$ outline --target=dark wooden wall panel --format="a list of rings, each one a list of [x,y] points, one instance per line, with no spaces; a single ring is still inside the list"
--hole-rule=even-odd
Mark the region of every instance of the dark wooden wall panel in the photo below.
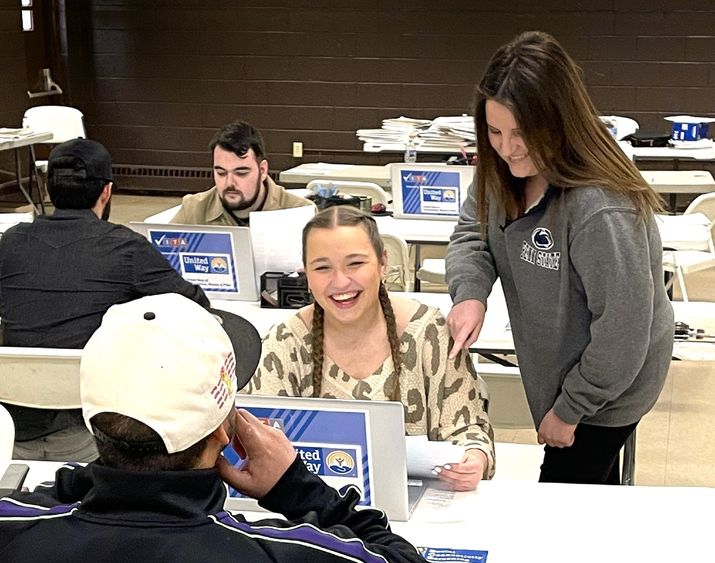
[[[600,112],[632,116],[647,130],[668,130],[662,116],[678,112],[715,115],[715,3],[711,0],[571,0],[413,0],[409,3],[347,0],[219,0],[208,4],[197,0],[68,0],[68,27],[81,35],[70,44],[70,86],[73,104],[85,111],[90,134],[108,145],[118,165],[209,167],[207,144],[217,126],[240,117],[264,130],[273,171],[307,161],[378,163],[399,159],[400,155],[363,154],[355,129],[379,127],[382,118],[403,115],[426,117],[470,112],[474,85],[495,48],[522,30],[539,28],[555,35],[583,67],[588,88]],[[127,179],[126,184],[136,183],[146,188],[201,189],[204,183],[194,180]],[[305,158],[299,160],[290,156],[292,141],[303,141]],[[20,70],[21,63],[0,62]],[[10,95],[1,90],[0,101]]]
[[[27,89],[25,47],[20,14],[19,3],[12,0],[0,0],[0,127],[20,127],[22,122],[22,117],[27,106]],[[14,153],[10,151],[0,152],[0,171],[0,184],[10,181],[14,178],[8,172],[14,172]]]

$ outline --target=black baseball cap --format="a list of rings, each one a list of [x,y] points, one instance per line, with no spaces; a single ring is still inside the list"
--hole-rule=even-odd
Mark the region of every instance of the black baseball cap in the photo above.
[[[237,381],[237,388],[240,390],[248,384],[258,366],[262,350],[261,338],[253,324],[236,314],[223,310],[208,308],[209,312],[217,317],[222,327],[229,337],[233,346],[235,355],[238,360],[235,368]]]
[[[77,138],[60,144],[51,151],[48,162],[48,178],[55,176],[69,176],[82,179],[94,179],[112,181],[112,163],[110,154],[104,146],[98,142],[82,138]]]

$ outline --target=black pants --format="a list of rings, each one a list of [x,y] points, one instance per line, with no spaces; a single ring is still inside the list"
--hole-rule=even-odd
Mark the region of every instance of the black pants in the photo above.
[[[580,424],[576,427],[574,444],[567,448],[558,448],[546,446],[539,482],[577,483],[582,484],[620,484],[620,462],[619,453],[625,442],[637,426],[637,422],[630,425],[621,427],[608,427]]]

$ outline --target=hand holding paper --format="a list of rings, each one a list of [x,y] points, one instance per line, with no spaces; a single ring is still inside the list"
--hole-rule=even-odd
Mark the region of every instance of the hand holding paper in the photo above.
[[[486,455],[479,449],[470,449],[465,452],[463,447],[442,441],[429,441],[425,435],[420,436],[406,436],[406,445],[407,469],[409,478],[433,478],[437,477],[451,489],[457,491],[465,491],[474,490],[482,478],[488,463]]]
[[[455,445],[450,442],[438,441],[428,441],[427,436],[421,435],[419,436],[406,436],[406,457],[408,477],[417,479],[432,478],[436,476],[433,470],[446,464],[457,464],[465,455],[463,447]]]
[[[456,464],[445,464],[438,473],[439,479],[449,486],[450,489],[457,491],[470,491],[476,489],[484,474],[488,463],[486,454],[482,451],[477,449],[471,449],[466,451],[461,462]]]

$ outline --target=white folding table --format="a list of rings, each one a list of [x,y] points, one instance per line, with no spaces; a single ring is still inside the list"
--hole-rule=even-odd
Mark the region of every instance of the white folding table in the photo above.
[[[506,563],[536,561],[594,563],[631,563],[638,561],[665,563],[684,561],[691,563],[711,563],[713,554],[711,524],[707,516],[715,502],[715,489],[707,487],[666,487],[644,486],[623,487],[532,482],[529,477],[500,478],[498,467],[495,480],[481,482],[476,491],[460,494],[428,487],[408,522],[391,522],[392,529],[416,546],[488,551],[487,563]],[[59,463],[29,461],[30,471],[26,483],[31,488],[42,482],[52,481]],[[522,456],[515,444],[496,444],[497,459],[519,461]],[[250,521],[267,517],[266,513],[243,513]],[[509,447],[502,456],[503,445]],[[6,466],[0,462],[0,473]],[[529,451],[528,458],[535,458]]]
[[[677,194],[683,193],[694,194],[698,194],[707,193],[715,191],[715,180],[710,172],[705,170],[641,170],[640,173],[649,185],[659,194],[669,194],[669,206],[672,212],[675,213],[676,207]]]
[[[44,211],[44,205],[40,196],[39,209],[32,198],[30,192],[30,187],[26,189],[22,181],[20,149],[24,147],[29,147],[30,169],[30,186],[32,182],[32,177],[35,172],[34,161],[35,163],[34,145],[40,143],[50,141],[53,137],[52,132],[32,132],[19,135],[0,135],[0,151],[13,150],[15,159],[15,173],[17,185],[24,197],[32,207],[34,212],[37,214]]]
[[[319,163],[305,163],[279,173],[280,183],[306,185],[312,180],[344,180],[376,183],[384,189],[389,191],[391,187],[389,166],[358,165]]]

